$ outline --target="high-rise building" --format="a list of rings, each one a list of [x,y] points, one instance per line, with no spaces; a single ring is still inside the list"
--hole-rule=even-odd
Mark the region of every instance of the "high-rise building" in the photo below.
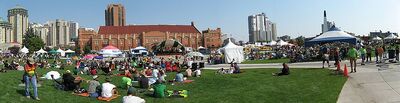
[[[250,43],[254,43],[260,41],[269,41],[276,40],[276,29],[275,27],[275,31],[273,27],[277,24],[275,24],[269,20],[269,18],[264,14],[266,13],[260,13],[262,14],[251,15],[248,17],[249,33],[249,41]]]
[[[29,27],[33,29],[34,34],[40,37],[47,46],[51,46],[49,45],[50,43],[48,42],[49,32],[49,28],[46,24],[46,26],[44,26],[38,23],[30,23],[30,26]]]
[[[123,5],[121,4],[109,4],[106,10],[105,11],[105,22],[106,26],[125,26],[125,9]]]
[[[70,28],[69,32],[70,30],[70,35],[69,35],[71,39],[70,40],[72,43],[73,39],[77,39],[78,35],[79,23],[71,21],[70,22],[70,26],[69,30]]]
[[[56,21],[49,21],[44,25],[49,27],[49,31],[48,42],[48,46],[64,46],[69,45],[70,41],[70,23],[67,21],[62,20],[58,19],[54,20]]]
[[[324,20],[322,26],[321,24],[322,32],[323,33],[324,33],[328,31],[334,24],[331,22],[327,20],[326,12],[324,9]]]
[[[0,43],[7,43],[11,42],[11,36],[10,38],[12,30],[12,25],[8,22],[4,20],[2,20],[4,19],[0,17]]]
[[[8,20],[9,22],[12,26],[12,34],[10,38],[11,40],[11,42],[22,43],[23,35],[25,35],[26,32],[28,27],[28,10],[18,5],[17,6],[13,8],[8,10]]]
[[[272,38],[271,39],[275,41],[277,40],[277,36],[276,23],[272,23]],[[271,41],[271,40],[270,39],[270,41]]]

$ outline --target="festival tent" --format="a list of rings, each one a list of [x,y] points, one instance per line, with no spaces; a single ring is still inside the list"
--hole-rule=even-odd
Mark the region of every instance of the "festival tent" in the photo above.
[[[311,46],[315,44],[323,43],[340,42],[345,42],[356,45],[357,41],[356,37],[353,36],[343,31],[338,28],[334,27],[336,26],[334,24],[328,31],[322,34],[321,35],[314,38],[313,39],[306,42],[305,41],[305,46],[307,47]]]
[[[277,42],[272,40],[273,41],[271,41],[265,45],[273,46],[277,44]]]
[[[82,58],[87,59],[89,60],[92,59],[98,55],[92,54],[88,54],[86,55]]]
[[[99,54],[102,54],[104,58],[105,57],[117,57],[117,56],[122,54],[121,50],[116,47],[112,46],[113,45],[109,45],[105,47],[100,50]]]
[[[135,55],[138,55],[143,54],[147,55],[148,53],[147,49],[141,46],[139,46],[133,49],[131,49],[131,53]]]
[[[170,40],[166,40],[159,43],[154,49],[154,51],[170,51],[174,49],[178,49],[180,52],[185,51],[185,46],[180,43],[180,42],[173,39],[168,39]]]
[[[48,52],[48,53],[52,54],[56,54],[57,52],[57,51],[53,49]]]
[[[392,33],[393,34],[391,34],[383,39],[387,40],[398,39],[399,39],[398,36],[397,36]]]
[[[35,52],[41,54],[48,53],[42,49],[42,48],[38,51]]]
[[[279,46],[290,45],[290,43],[288,43],[282,40],[281,40],[275,44]]]
[[[225,57],[225,62],[228,63],[233,62],[231,61],[238,63],[242,63],[240,62],[244,61],[244,55],[243,48],[242,46],[238,46],[231,42],[230,39],[229,40],[228,44],[225,45],[222,49],[223,52]]]
[[[206,49],[202,46],[199,46],[197,49],[199,50],[200,49]]]
[[[61,56],[65,56],[65,51],[63,51],[60,47],[56,52],[61,54]]]
[[[202,53],[198,52],[190,52],[185,55],[187,57],[204,57],[204,55]]]
[[[29,53],[29,49],[28,49],[24,46],[20,51],[21,53],[25,53],[25,54]]]
[[[372,40],[379,41],[381,41],[383,39],[377,36],[373,38],[372,39]]]
[[[75,53],[75,51],[73,51],[70,49],[69,49],[64,52],[66,53]]]

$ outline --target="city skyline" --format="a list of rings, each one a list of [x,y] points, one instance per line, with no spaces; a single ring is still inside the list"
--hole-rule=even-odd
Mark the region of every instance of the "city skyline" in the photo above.
[[[37,1],[29,1],[17,0],[12,2],[0,0],[0,17],[7,18],[7,10],[19,5],[29,10],[29,21],[42,24],[50,20],[60,19],[76,21],[83,27],[88,27],[97,29],[101,26],[105,26],[104,17],[104,10],[108,4],[115,3],[121,3],[126,9],[126,25],[139,24],[187,24],[194,21],[198,30],[204,30],[208,28],[215,28],[220,27],[223,33],[228,34],[239,40],[248,41],[248,34],[247,16],[263,12],[273,21],[277,24],[277,36],[289,35],[295,37],[302,35],[308,37],[315,36],[321,32],[321,25],[323,22],[323,11],[326,10],[328,19],[334,23],[343,30],[355,33],[358,35],[365,35],[372,31],[383,31],[400,32],[400,12],[400,7],[396,6],[400,1],[390,0],[384,2],[380,1],[366,0],[362,0],[347,1],[343,0],[333,1],[318,1],[314,0],[294,1],[285,0],[281,1],[261,1],[245,2],[236,0],[222,1],[136,1],[119,0],[117,1],[97,1],[94,3],[91,1],[79,1],[75,0],[65,1],[53,1],[49,0]]]

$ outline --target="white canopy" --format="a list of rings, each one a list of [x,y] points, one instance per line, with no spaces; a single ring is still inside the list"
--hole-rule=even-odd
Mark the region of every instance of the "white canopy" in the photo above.
[[[375,37],[371,40],[377,40],[378,41],[383,39],[381,38],[377,36],[378,37]]]
[[[281,40],[275,44],[279,46],[290,45],[290,43],[288,43],[282,40]]]
[[[75,53],[75,51],[73,51],[70,49],[69,49],[64,52],[66,53]]]
[[[99,54],[102,54],[104,58],[105,57],[117,57],[117,56],[122,54],[121,50],[113,46],[109,45],[100,50]]]
[[[38,52],[37,50],[36,53],[41,53],[39,54],[47,53],[47,51],[45,51],[41,48]]]
[[[232,62],[241,63],[244,59],[244,55],[243,48],[242,46],[238,46],[231,42],[229,38],[229,41],[227,45],[226,45],[222,48],[225,58],[225,62],[228,63]]]
[[[204,49],[204,47],[200,46],[199,45],[198,49]]]
[[[19,51],[26,54],[27,53],[29,53],[29,48],[28,50],[25,46]]]
[[[272,42],[271,40],[268,44],[267,42],[267,45],[272,46],[277,44],[277,42],[272,40]]]
[[[204,55],[202,53],[198,52],[190,52],[188,53],[184,56],[189,57],[193,57],[197,56],[200,57],[204,57]]]
[[[383,39],[386,39],[384,40],[389,39],[399,39],[398,36],[397,36],[392,33],[393,34],[391,34]]]
[[[65,56],[65,51],[60,48],[55,52],[62,54],[61,55],[61,56]]]
[[[134,50],[147,50],[147,49],[141,46],[139,46],[133,49]]]

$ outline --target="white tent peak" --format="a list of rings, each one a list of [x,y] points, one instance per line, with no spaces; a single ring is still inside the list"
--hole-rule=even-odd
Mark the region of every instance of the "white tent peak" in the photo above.
[[[398,36],[397,36],[392,33],[390,35],[384,38],[385,39],[398,39]]]
[[[23,47],[20,51],[20,52],[25,53],[29,53],[29,49],[24,46]]]
[[[228,44],[223,47],[222,49],[225,57],[225,61],[228,63],[232,62],[241,63],[244,59],[244,55],[243,48],[245,47],[235,45],[235,44],[230,41],[230,38]]]

